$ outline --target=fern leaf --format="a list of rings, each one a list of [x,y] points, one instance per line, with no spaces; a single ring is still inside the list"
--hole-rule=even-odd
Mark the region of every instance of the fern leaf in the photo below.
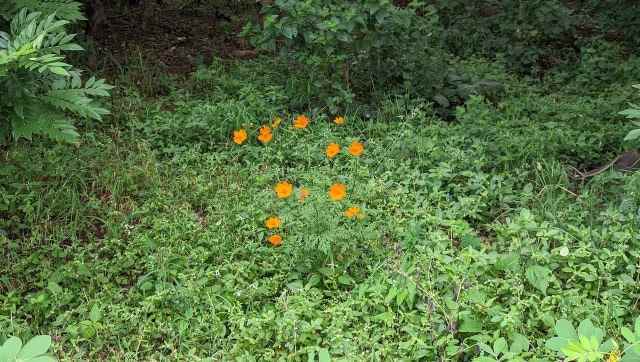
[[[80,2],[71,0],[12,0],[14,4],[13,9],[16,11],[25,8],[33,12],[39,12],[45,15],[55,15],[56,19],[66,20],[71,22],[75,22],[86,19],[82,13],[81,4]]]
[[[105,97],[109,95],[109,90],[113,88],[112,86],[105,84],[104,80],[96,80],[93,77],[86,81],[84,88],[79,80],[79,76],[76,74],[70,79],[54,83],[52,89],[47,92],[41,99],[51,105],[59,109],[71,112],[84,117],[101,120],[103,115],[109,114],[108,110],[99,106],[90,96]]]
[[[77,143],[79,139],[79,135],[73,125],[60,114],[57,114],[47,107],[40,105],[34,105],[21,117],[15,114],[10,116],[10,120],[12,131],[12,135],[14,139],[24,138],[30,140],[36,135],[45,136],[57,141],[71,143]]]

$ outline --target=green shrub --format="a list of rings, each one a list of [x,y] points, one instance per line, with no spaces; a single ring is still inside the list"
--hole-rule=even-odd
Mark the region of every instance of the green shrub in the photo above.
[[[400,9],[387,0],[366,0],[350,2],[338,1],[307,0],[303,1],[277,1],[264,9],[264,22],[260,25],[248,25],[244,32],[258,46],[279,51],[285,56],[292,59],[294,63],[310,66],[321,76],[316,78],[315,89],[324,93],[324,99],[332,111],[352,102],[354,97],[364,98],[393,91],[429,98],[440,96],[447,83],[447,63],[445,55],[437,45],[437,19],[431,8],[419,8],[415,5]]]
[[[630,131],[627,135],[624,140],[630,142],[636,147],[640,146],[640,121],[635,121],[634,124],[637,128]],[[640,105],[635,104],[631,104],[630,108],[619,113],[625,116],[629,119],[640,119]],[[634,88],[640,89],[640,85],[635,85]]]
[[[85,118],[100,120],[108,111],[96,103],[95,98],[108,96],[110,87],[102,80],[97,80],[92,77],[83,83],[80,70],[65,62],[64,52],[83,50],[80,46],[73,42],[74,35],[66,33],[65,26],[71,22],[81,19],[81,13],[71,11],[59,12],[70,20],[61,20],[57,12],[46,16],[39,12],[33,12],[28,8],[22,8],[12,19],[8,32],[0,32],[0,144],[10,138],[16,139],[23,138],[31,139],[35,135],[44,135],[55,140],[70,142],[77,142],[78,134],[68,114],[72,114]],[[67,0],[67,4],[78,4]],[[38,2],[29,2],[36,6]]]
[[[510,68],[526,73],[535,73],[553,65],[575,60],[576,56],[573,46],[576,21],[568,7],[560,0],[537,0],[529,1],[507,0],[502,1],[488,0],[477,1],[453,0],[436,1],[436,6],[443,29],[442,38],[447,48],[457,55],[467,56],[471,54],[480,54],[491,57],[502,53]]]

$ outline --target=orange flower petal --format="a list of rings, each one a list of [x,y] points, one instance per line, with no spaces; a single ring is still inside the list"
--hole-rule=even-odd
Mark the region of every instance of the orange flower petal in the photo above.
[[[302,187],[299,191],[299,200],[300,202],[304,202],[304,201],[310,194],[310,190],[304,187]]]
[[[326,153],[327,157],[331,159],[335,157],[339,153],[341,149],[339,144],[334,143],[330,143],[327,147],[326,149]]]
[[[294,119],[293,124],[294,128],[301,129],[303,129],[307,127],[309,123],[309,119],[307,116],[303,115],[299,115]]]
[[[233,131],[233,142],[239,145],[243,143],[244,143],[248,136],[246,131],[244,129],[241,129]]]
[[[353,141],[349,147],[348,152],[352,155],[357,157],[362,155],[364,151],[364,145],[361,143],[357,141]]]
[[[267,218],[265,221],[265,225],[267,229],[276,229],[280,227],[281,225],[281,220],[280,218],[276,216],[274,216]]]
[[[339,201],[345,198],[347,194],[347,192],[346,185],[339,183],[337,183],[332,185],[329,189],[328,194],[331,200],[335,201]]]
[[[283,241],[282,237],[278,234],[276,234],[268,237],[268,239],[267,239],[272,246],[279,246],[281,245]]]
[[[293,185],[287,181],[282,181],[278,183],[277,183],[275,187],[274,188],[275,193],[278,198],[283,199],[288,197],[292,194],[293,190]]]

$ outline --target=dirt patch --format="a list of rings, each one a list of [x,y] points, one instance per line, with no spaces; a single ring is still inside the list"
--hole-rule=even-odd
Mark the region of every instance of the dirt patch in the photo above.
[[[242,9],[242,14],[226,14],[211,8],[180,8],[168,6],[157,6],[150,12],[142,7],[131,7],[123,10],[113,7],[104,9],[105,20],[92,38],[93,48],[88,61],[90,68],[103,70],[107,73],[117,72],[132,66],[140,65],[157,67],[168,74],[183,74],[193,71],[198,64],[207,64],[215,57],[229,58],[234,57],[250,57],[255,55],[247,41],[237,36],[246,22],[257,17],[257,9]]]

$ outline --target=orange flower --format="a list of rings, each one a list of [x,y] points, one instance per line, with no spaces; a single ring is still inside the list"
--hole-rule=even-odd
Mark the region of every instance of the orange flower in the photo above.
[[[303,129],[307,127],[309,123],[309,119],[307,116],[303,115],[298,115],[293,122],[293,124],[294,128],[301,129]]]
[[[281,199],[289,197],[292,194],[293,190],[293,185],[287,181],[282,181],[278,183],[277,183],[275,187],[274,188],[275,194],[276,192],[277,197]]]
[[[337,183],[332,185],[329,189],[328,194],[332,201],[339,201],[346,197],[346,193],[347,195],[346,185],[339,183]]]
[[[348,218],[354,218],[360,216],[360,209],[357,207],[349,207],[344,213],[344,215]]]
[[[271,133],[271,128],[269,126],[263,125],[265,126],[260,127],[259,132],[259,134],[267,134]]]
[[[271,141],[273,137],[271,133],[267,133],[265,134],[261,134],[257,137],[259,141],[265,144]]]
[[[259,129],[259,133],[258,140],[264,144],[269,142],[272,140],[273,136],[271,132],[271,128],[268,126],[263,126]]]
[[[304,187],[301,187],[299,191],[299,201],[302,202],[310,195],[310,190]]]
[[[361,143],[357,141],[353,141],[350,146],[349,145],[348,151],[351,155],[356,156],[356,157],[361,156],[364,150],[364,145]]]
[[[244,143],[248,136],[247,137],[247,133],[244,129],[240,129],[233,132],[233,140],[236,144],[240,145],[240,144]]]
[[[327,157],[331,159],[335,157],[340,151],[340,145],[339,145],[335,143],[330,143],[326,148],[326,153]]]
[[[281,245],[283,241],[281,236],[279,234],[275,234],[268,237],[268,239],[269,243],[273,246],[279,246]]]
[[[339,116],[335,117],[333,122],[338,125],[341,125],[345,123],[345,118],[342,116]]]
[[[265,221],[265,225],[267,229],[276,229],[280,227],[281,225],[281,220],[280,218],[276,216],[274,216],[267,218]]]
[[[274,128],[278,128],[282,121],[282,118],[280,117],[276,117],[273,119],[272,126]]]

